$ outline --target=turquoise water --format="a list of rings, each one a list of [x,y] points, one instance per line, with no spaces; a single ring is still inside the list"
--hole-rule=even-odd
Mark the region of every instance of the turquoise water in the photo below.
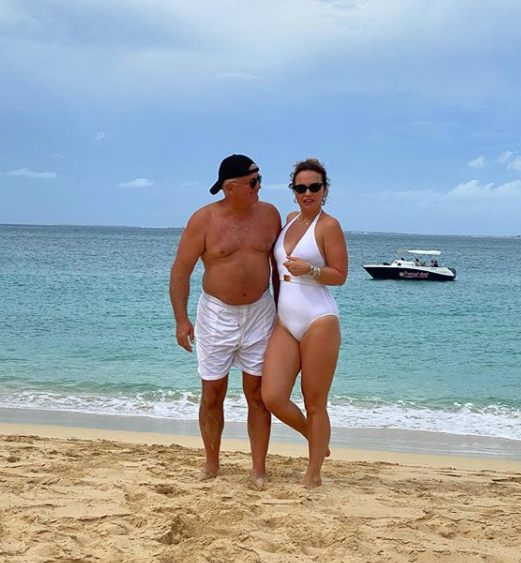
[[[343,338],[340,359],[331,394],[330,411],[333,425],[342,428],[392,428],[521,439],[521,238],[427,236],[347,232],[350,264],[347,285],[332,290],[340,307]],[[0,407],[7,407],[196,420],[200,386],[195,358],[177,346],[168,294],[169,271],[181,231],[177,229],[9,226],[0,226]],[[442,263],[458,269],[455,283],[373,281],[361,266],[363,262],[389,261],[398,246],[443,250]],[[238,372],[232,372],[226,408],[228,420],[245,421],[246,411]],[[193,318],[200,289],[201,265],[194,272],[189,310]]]

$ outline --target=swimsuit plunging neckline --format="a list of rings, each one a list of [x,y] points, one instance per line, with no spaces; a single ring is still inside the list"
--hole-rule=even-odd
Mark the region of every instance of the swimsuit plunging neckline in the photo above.
[[[338,317],[338,308],[326,285],[308,274],[293,276],[286,266],[288,260],[284,245],[284,240],[286,232],[298,217],[298,215],[286,224],[274,247],[274,253],[280,282],[277,313],[281,324],[297,341],[301,342],[308,329],[317,319],[329,316]],[[316,239],[316,225],[320,215],[319,213],[292,250],[292,254],[305,263],[312,264],[325,269],[327,263],[318,246]]]
[[[291,220],[285,228],[288,230],[284,233],[283,242],[283,249],[287,256],[292,256],[294,251],[300,243],[305,237],[310,229],[316,224],[317,218],[321,215],[322,211],[320,211],[311,222],[303,234],[294,246],[291,252],[292,253],[288,253],[286,248],[285,241],[287,233],[289,229],[293,224],[301,215],[301,212],[295,217]]]

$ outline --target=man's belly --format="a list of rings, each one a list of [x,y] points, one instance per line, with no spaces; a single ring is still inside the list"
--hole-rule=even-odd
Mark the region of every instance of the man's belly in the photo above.
[[[205,263],[205,272],[203,276],[203,288],[205,292],[231,305],[249,304],[258,300],[269,286],[270,266],[267,256],[259,254],[258,256],[249,254],[225,259],[218,259]]]

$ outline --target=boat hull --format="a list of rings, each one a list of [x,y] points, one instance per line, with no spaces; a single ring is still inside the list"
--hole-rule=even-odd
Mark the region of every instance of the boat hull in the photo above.
[[[363,268],[375,279],[409,280],[410,281],[454,281],[456,277],[456,271],[452,268],[422,268],[400,267],[384,265],[364,265]]]

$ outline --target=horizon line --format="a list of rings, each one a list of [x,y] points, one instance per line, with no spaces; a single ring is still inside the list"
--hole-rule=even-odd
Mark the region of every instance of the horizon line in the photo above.
[[[114,228],[153,229],[157,230],[174,229],[184,229],[186,226],[148,226],[126,225],[87,224],[57,223],[50,224],[40,223],[0,223],[0,227],[55,227],[105,228]],[[345,233],[357,234],[361,235],[372,234],[405,235],[420,236],[475,237],[514,238],[521,238],[521,234],[479,234],[457,233],[420,233],[392,231],[377,231],[361,230],[344,230]]]

